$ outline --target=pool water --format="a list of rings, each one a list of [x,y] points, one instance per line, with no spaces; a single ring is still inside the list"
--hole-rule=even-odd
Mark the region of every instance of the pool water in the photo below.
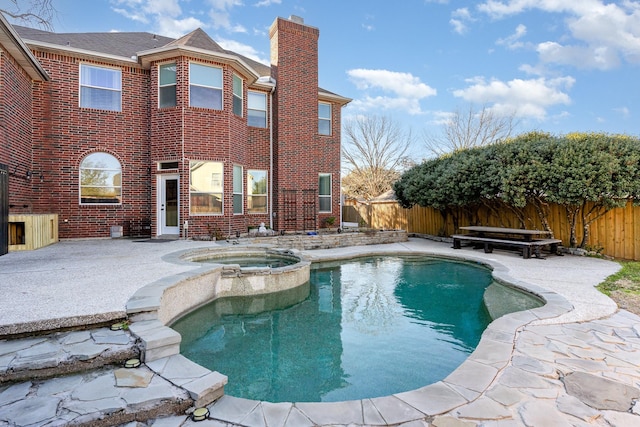
[[[300,260],[295,259],[271,256],[266,255],[264,256],[252,256],[248,257],[240,256],[233,256],[212,258],[199,260],[198,262],[224,264],[234,264],[238,265],[242,268],[249,267],[261,267],[278,268],[296,264]]]
[[[443,379],[460,365],[476,347],[484,330],[491,321],[482,301],[484,291],[492,282],[491,271],[478,265],[438,259],[399,257],[380,257],[351,260],[338,264],[314,264],[309,286],[301,292],[308,293],[287,297],[287,293],[271,296],[272,304],[249,298],[226,298],[215,301],[189,314],[171,326],[183,335],[181,351],[184,356],[208,368],[227,375],[229,380],[224,393],[237,397],[274,402],[304,402],[339,401],[378,397],[419,388]]]

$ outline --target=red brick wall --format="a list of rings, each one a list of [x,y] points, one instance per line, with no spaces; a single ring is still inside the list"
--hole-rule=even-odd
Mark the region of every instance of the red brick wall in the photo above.
[[[235,235],[236,231],[245,233],[249,225],[256,225],[262,222],[268,222],[268,215],[233,215],[233,165],[242,165],[245,176],[248,169],[269,169],[269,133],[267,129],[255,129],[247,127],[247,92],[246,81],[244,87],[244,109],[242,118],[233,114],[233,103],[232,88],[234,71],[229,65],[187,57],[179,57],[157,63],[152,65],[150,90],[152,102],[151,107],[151,157],[155,165],[155,161],[180,160],[180,219],[181,233],[184,233],[183,226],[185,221],[189,222],[189,236],[207,235],[216,230],[225,235]],[[223,215],[191,215],[189,211],[189,163],[192,160],[224,162],[223,179]],[[189,84],[188,73],[190,61],[221,67],[223,71],[223,110],[217,110],[189,107]],[[158,85],[157,65],[174,61],[177,65],[176,108],[156,109]],[[153,206],[152,211],[156,211],[155,201],[158,190],[154,188]]]
[[[192,108],[188,106],[188,68],[190,60],[206,62],[195,58],[177,57],[160,63],[175,61],[177,65],[177,107],[158,110],[158,86],[157,63],[148,71],[136,66],[119,65],[122,72],[122,112],[115,112],[79,108],[79,75],[80,59],[50,52],[33,52],[51,77],[50,82],[33,83],[33,97],[30,99],[31,81],[3,56],[2,71],[3,99],[18,99],[15,104],[2,103],[3,107],[19,110],[0,114],[21,118],[4,131],[16,141],[11,149],[0,148],[0,160],[12,166],[14,158],[29,164],[29,169],[40,173],[27,182],[12,178],[12,203],[25,203],[32,212],[54,212],[59,214],[59,234],[61,238],[110,237],[110,226],[123,224],[126,235],[141,230],[143,225],[152,224],[151,234],[157,234],[157,175],[163,173],[180,174],[180,225],[189,220],[189,236],[208,234],[217,229],[224,235],[247,231],[248,227],[269,222],[269,214],[246,214],[246,176],[249,169],[266,170],[270,179],[270,130],[247,127],[247,87],[245,81],[243,117],[233,115],[233,68],[228,64],[209,62],[223,69],[223,111]],[[286,189],[318,191],[318,173],[332,173],[334,212],[313,218],[318,227],[325,216],[339,216],[340,137],[339,132],[340,106],[333,105],[333,135],[318,136],[318,70],[317,29],[280,19],[273,28],[274,76],[278,79],[274,100],[274,134],[273,202],[277,210],[275,229],[283,229],[283,207],[278,205],[278,186]],[[79,165],[86,155],[99,151],[110,153],[120,161],[122,168],[122,205],[79,205]],[[189,163],[190,159],[224,162],[224,211],[222,215],[189,215]],[[244,215],[233,215],[233,165],[242,165],[244,173]],[[157,162],[178,161],[179,169],[170,171],[157,171]],[[296,216],[299,221],[289,225],[293,231],[303,228],[301,198]],[[33,120],[27,113],[33,110]]]
[[[31,95],[32,87],[30,78],[11,56],[0,50],[0,97],[3,101],[0,105],[0,162],[7,165],[9,169],[9,195],[10,213],[18,213],[31,212],[33,208],[31,198],[31,180],[27,179],[27,171],[33,171],[31,138],[32,122],[31,116],[32,106],[32,99]]]
[[[150,218],[150,196],[149,121],[148,72],[136,67],[121,66],[122,74],[122,112],[116,112],[79,108],[79,59],[45,52],[33,52],[52,79],[48,82],[36,84],[34,92],[34,169],[43,173],[43,180],[33,179],[34,210],[42,212],[57,212],[59,216],[59,237],[64,238],[93,237],[110,237],[110,226],[123,225],[126,229],[135,230],[140,229],[143,222]],[[122,205],[79,205],[79,165],[85,156],[96,151],[108,152],[120,160],[122,170]]]
[[[277,229],[297,230],[321,227],[323,218],[330,216],[339,217],[339,181],[340,161],[339,106],[333,105],[334,118],[332,136],[318,136],[318,43],[319,31],[315,28],[284,19],[278,18],[271,28],[272,52],[272,75],[277,81],[274,111],[275,135],[277,150],[274,172],[276,186],[281,189],[298,190],[296,205],[297,212],[295,222],[286,219],[288,209],[285,205],[283,195],[278,193],[276,213]],[[331,173],[333,185],[333,206],[332,213],[319,215],[317,203],[318,180],[320,173]],[[312,190],[316,192],[315,218],[311,218],[316,227],[309,226],[310,213],[304,209],[302,190]]]

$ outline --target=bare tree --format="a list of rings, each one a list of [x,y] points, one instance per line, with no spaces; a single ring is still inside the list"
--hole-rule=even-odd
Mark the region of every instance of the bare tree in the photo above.
[[[509,138],[517,125],[515,111],[506,115],[501,115],[485,105],[478,109],[471,103],[467,110],[456,109],[444,122],[442,135],[425,134],[423,138],[427,150],[437,157],[449,153],[475,147],[485,146]]]
[[[50,31],[53,27],[52,22],[57,12],[53,5],[53,0],[8,0],[8,6],[0,8],[0,12],[11,19],[14,22],[27,25],[31,24]]]
[[[397,123],[387,116],[359,116],[345,122],[343,131],[344,141],[342,152],[344,169],[346,173],[343,182],[343,190],[349,197],[359,197],[369,200],[391,189],[391,185],[398,179],[401,171],[409,162],[406,155],[411,143],[411,132],[405,133]]]

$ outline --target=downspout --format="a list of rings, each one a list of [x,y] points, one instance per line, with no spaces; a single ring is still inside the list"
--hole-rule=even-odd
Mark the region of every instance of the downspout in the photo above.
[[[181,110],[181,155],[183,166],[183,171],[185,168],[185,130],[185,109],[183,104]],[[178,188],[178,217],[179,221],[178,226],[180,227],[180,223],[184,224],[185,220],[181,218],[180,214],[181,206],[180,200],[182,196],[180,189],[182,182],[181,176],[179,173]],[[188,231],[183,225],[182,227],[184,240],[187,240],[188,236]],[[187,175],[190,180],[190,171]]]
[[[270,128],[269,132],[270,144],[270,162],[269,173],[270,177],[269,182],[269,226],[272,231],[273,229],[273,219],[274,215],[273,208],[273,167],[274,163],[273,154],[274,153],[273,146],[273,129],[274,125],[273,120],[273,94],[275,90],[276,86],[274,80],[274,84],[271,89],[269,96],[269,114]]]

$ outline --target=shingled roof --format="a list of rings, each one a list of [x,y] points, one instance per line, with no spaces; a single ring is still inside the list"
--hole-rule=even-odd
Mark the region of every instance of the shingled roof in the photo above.
[[[67,33],[57,33],[21,26],[14,25],[15,30],[24,41],[41,42],[60,46],[80,49],[127,58],[131,58],[141,52],[167,46],[185,46],[208,50],[215,53],[235,54],[262,76],[270,76],[270,67],[261,63],[231,51],[224,49],[207,35],[203,30],[199,28],[178,39],[171,38],[145,32]]]
[[[146,32],[118,32],[96,33],[57,33],[31,28],[19,26],[14,26],[21,38],[27,42],[29,41],[42,42],[60,46],[81,49],[105,54],[131,58],[141,51],[148,50],[163,46],[175,40],[174,39],[153,34]]]
[[[137,57],[138,53],[154,49],[173,46],[178,47],[185,46],[210,51],[214,53],[222,53],[237,56],[250,67],[260,76],[271,76],[271,70],[269,66],[232,51],[224,49],[209,36],[206,32],[199,28],[180,38],[176,39],[162,36],[147,32],[116,32],[58,33],[16,25],[13,27],[18,34],[25,42],[44,43],[59,46],[63,49],[67,47],[126,58],[132,58]],[[327,96],[343,98],[337,95],[319,87],[319,91]]]

